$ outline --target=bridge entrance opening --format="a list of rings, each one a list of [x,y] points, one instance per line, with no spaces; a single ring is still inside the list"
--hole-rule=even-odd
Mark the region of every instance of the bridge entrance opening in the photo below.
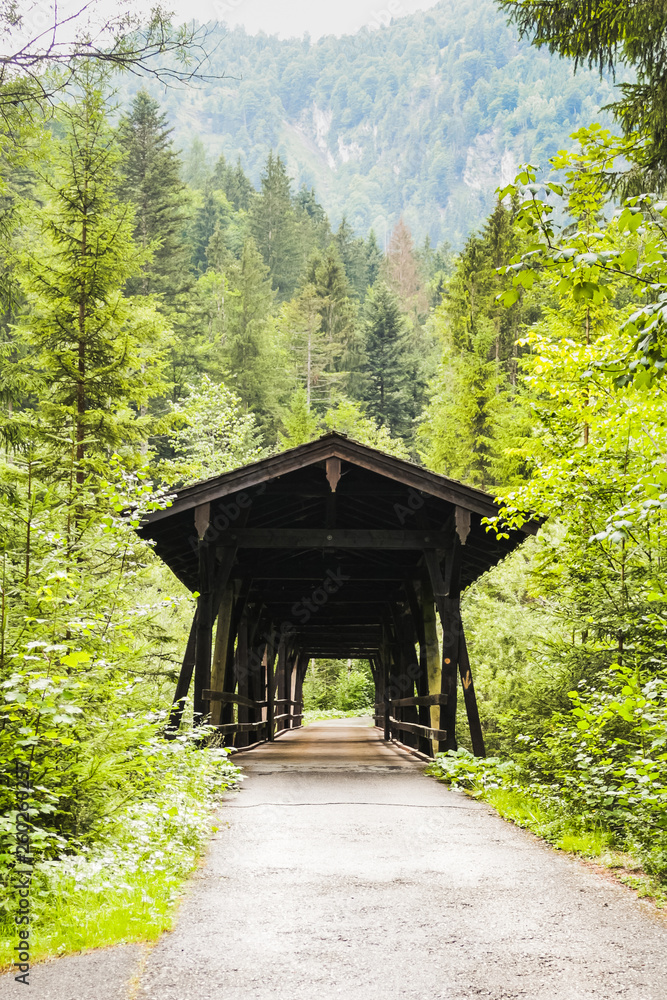
[[[169,726],[173,733],[179,726],[192,681],[195,721],[209,718],[228,743],[240,748],[267,741],[302,724],[304,679],[311,660],[330,658],[369,661],[374,684],[374,719],[386,741],[395,740],[426,755],[456,747],[456,709],[459,677],[475,754],[485,753],[460,608],[460,592],[539,527],[534,521],[500,539],[484,523],[498,511],[490,495],[332,433],[317,440],[179,491],[169,508],[146,515],[138,531],[153,540],[157,554],[192,592],[198,592],[197,606],[177,686]]]

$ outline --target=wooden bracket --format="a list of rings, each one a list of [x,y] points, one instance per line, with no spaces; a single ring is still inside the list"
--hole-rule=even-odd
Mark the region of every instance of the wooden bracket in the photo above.
[[[207,529],[208,529],[210,521],[210,502],[207,502],[194,508],[194,521],[200,542],[204,537]]]
[[[332,492],[335,493],[339,481],[341,476],[341,459],[337,457],[331,457],[326,460],[326,475]]]
[[[470,510],[456,505],[455,512],[455,519],[456,531],[462,545],[465,545],[471,528],[471,514]]]

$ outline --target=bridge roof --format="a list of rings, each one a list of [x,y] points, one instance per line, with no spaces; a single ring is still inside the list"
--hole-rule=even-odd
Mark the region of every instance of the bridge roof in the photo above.
[[[138,531],[154,541],[157,554],[190,590],[198,590],[199,537],[215,549],[218,563],[229,562],[228,575],[248,591],[248,601],[263,604],[274,621],[294,616],[294,606],[325,585],[333,592],[336,580],[346,581],[307,622],[295,623],[304,647],[315,655],[362,655],[377,647],[387,605],[406,584],[430,575],[436,593],[449,594],[453,567],[463,589],[505,556],[540,526],[533,520],[501,539],[486,529],[482,519],[498,514],[497,502],[489,494],[354,441],[338,433],[329,433],[319,439],[177,491],[169,508],[146,515]]]

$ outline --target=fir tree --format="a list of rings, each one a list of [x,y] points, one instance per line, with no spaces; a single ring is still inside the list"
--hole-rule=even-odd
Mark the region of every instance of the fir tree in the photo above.
[[[135,239],[142,248],[154,247],[150,263],[144,266],[141,275],[128,279],[128,294],[159,294],[168,305],[189,286],[188,265],[189,252],[184,240],[186,196],[185,186],[180,178],[181,163],[170,137],[173,130],[168,127],[165,114],[160,111],[159,104],[143,90],[134,99],[130,113],[120,121],[118,140],[124,155],[121,167],[122,183],[120,190],[123,200],[131,201],[135,207]]]
[[[221,190],[236,211],[245,211],[249,209],[254,190],[250,181],[245,174],[241,165],[240,157],[238,158],[236,167],[231,167],[221,153],[214,169],[211,179],[211,184],[214,189]]]
[[[356,238],[344,214],[334,239],[341,260],[353,295],[359,300],[363,300],[368,283],[368,271],[365,245],[363,238]]]
[[[386,270],[388,283],[398,296],[404,312],[411,314],[415,325],[419,323],[420,318],[425,316],[428,307],[417,257],[415,253],[413,240],[409,229],[401,216],[401,218],[392,233],[386,261]]]
[[[377,242],[375,231],[372,228],[366,241],[365,249],[366,271],[367,286],[373,287],[380,276],[384,258],[384,256]]]
[[[393,436],[409,436],[420,402],[422,385],[417,363],[410,346],[405,321],[395,295],[384,282],[378,282],[366,298],[364,322],[365,356],[361,368],[363,380],[362,399],[366,406],[367,414],[379,424],[388,427]]]
[[[333,369],[333,349],[322,329],[321,299],[314,284],[306,284],[297,297],[284,305],[281,317],[281,326],[292,363],[292,367],[297,384],[304,389],[306,401],[309,407],[322,403],[330,396],[331,373]]]
[[[261,181],[261,190],[254,198],[250,208],[250,231],[269,271],[273,286],[281,302],[289,299],[295,291],[302,265],[302,247],[299,241],[298,226],[292,202],[289,179],[282,159],[270,152]]]
[[[223,354],[227,368],[234,376],[236,389],[246,410],[254,412],[264,428],[272,426],[278,409],[278,398],[282,388],[281,371],[282,361],[277,357],[273,334],[273,325],[269,322],[274,298],[268,271],[253,240],[250,236],[245,242],[240,260],[229,272],[230,287],[227,335]]]
[[[121,155],[107,113],[95,68],[89,65],[80,73],[80,96],[76,103],[63,106],[58,114],[63,136],[54,144],[55,173],[44,178],[52,198],[38,218],[39,243],[27,246],[22,256],[23,282],[30,306],[22,325],[22,335],[29,349],[35,374],[41,381],[41,411],[44,424],[54,430],[52,445],[59,439],[66,454],[69,449],[77,484],[83,485],[89,461],[97,452],[145,437],[135,412],[161,389],[162,343],[166,328],[151,304],[123,298],[123,287],[150,262],[150,251],[137,246],[133,236],[135,222],[132,206],[120,203],[115,193]]]
[[[292,448],[308,442],[316,438],[320,432],[319,420],[316,414],[312,411],[304,388],[299,388],[292,395],[289,409],[284,418],[284,433],[280,432],[279,439],[282,448]]]
[[[347,343],[353,328],[355,311],[350,300],[350,291],[346,273],[335,243],[331,243],[323,254],[315,256],[310,262],[306,275],[307,282],[312,286],[319,301],[318,306],[321,318],[321,327],[332,349],[332,357],[340,360],[344,355]]]
[[[198,273],[205,272],[209,264],[209,247],[215,236],[217,243],[215,250],[219,253],[221,244],[225,242],[224,234],[229,225],[231,216],[231,207],[224,193],[214,188],[213,184],[209,181],[205,186],[202,199],[194,214],[188,233],[191,250],[191,268]]]

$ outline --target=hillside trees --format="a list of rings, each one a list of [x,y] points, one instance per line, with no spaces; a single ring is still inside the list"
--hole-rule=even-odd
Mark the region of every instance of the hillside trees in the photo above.
[[[247,412],[255,413],[263,428],[275,434],[275,423],[284,382],[282,374],[283,364],[275,339],[275,332],[271,317],[274,296],[268,270],[252,238],[248,237],[244,244],[240,260],[229,268],[230,290],[228,296],[228,325],[222,354],[226,369],[233,377],[236,390]]]
[[[444,347],[440,369],[431,386],[431,402],[422,420],[419,431],[423,458],[431,468],[486,488],[507,483],[520,473],[522,461],[508,458],[512,448],[511,428],[521,422],[520,411],[512,415],[517,379],[517,344],[521,321],[536,316],[536,308],[527,303],[507,309],[496,298],[510,283],[510,278],[500,279],[496,269],[509,263],[519,244],[513,228],[514,208],[498,203],[480,234],[469,238],[451,277],[444,286],[443,301],[433,314],[430,326]]]
[[[282,159],[270,152],[261,181],[261,191],[254,197],[250,210],[250,231],[268,269],[279,300],[283,302],[292,296],[298,283],[302,253],[296,216],[293,207],[289,179]]]
[[[398,297],[404,311],[412,316],[414,325],[418,325],[420,320],[424,318],[427,311],[427,302],[416,256],[412,236],[402,216],[392,233],[387,253],[386,264],[387,281]]]

